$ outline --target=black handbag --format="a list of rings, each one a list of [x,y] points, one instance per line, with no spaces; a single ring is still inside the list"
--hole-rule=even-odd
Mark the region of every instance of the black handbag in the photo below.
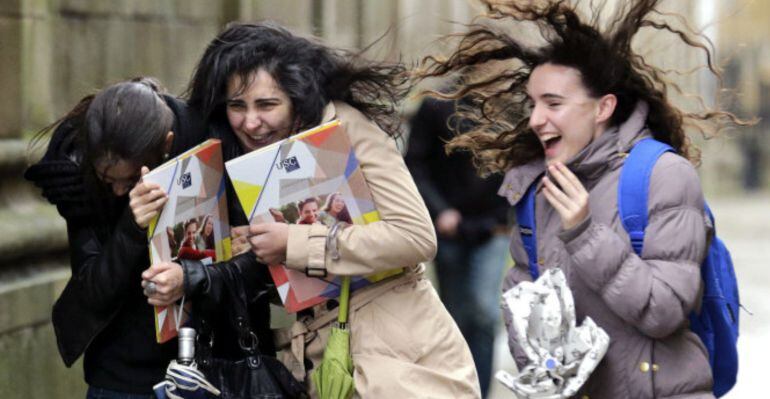
[[[212,341],[211,330],[204,320],[199,320],[199,332],[196,359],[198,366],[210,383],[221,391],[220,399],[301,399],[309,397],[303,384],[296,380],[287,368],[274,357],[259,353],[257,336],[251,331],[244,288],[240,278],[225,279],[230,298],[229,319],[238,336],[238,343],[245,356],[237,360],[212,357]]]

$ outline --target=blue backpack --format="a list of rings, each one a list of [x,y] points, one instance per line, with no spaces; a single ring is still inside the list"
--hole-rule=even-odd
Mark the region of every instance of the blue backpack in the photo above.
[[[693,312],[689,315],[690,329],[698,335],[707,349],[714,381],[713,392],[719,398],[733,387],[736,381],[738,367],[737,344],[739,325],[739,297],[736,278],[730,254],[722,241],[714,235],[701,268],[701,275],[704,282],[704,291],[700,313]],[[644,232],[648,222],[647,208],[648,190],[653,167],[661,155],[666,152],[675,152],[672,147],[648,137],[636,143],[626,160],[621,172],[618,188],[618,210],[623,225],[629,235],[632,246],[637,255],[641,255],[644,238]],[[536,184],[532,184],[516,207],[516,214],[524,247],[528,255],[530,273],[534,281],[539,275],[538,271],[535,216],[535,188]],[[707,205],[706,210],[713,224],[715,219]]]

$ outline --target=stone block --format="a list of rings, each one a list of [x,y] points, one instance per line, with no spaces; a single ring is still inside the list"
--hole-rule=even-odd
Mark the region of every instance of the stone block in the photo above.
[[[63,45],[54,45],[53,54],[53,62],[56,67],[53,73],[53,81],[54,112],[57,116],[65,114],[83,97],[94,92],[108,81],[106,74],[106,47],[119,45],[107,42],[109,24],[108,20],[96,19],[85,22],[81,20],[66,18],[57,18],[54,23],[55,41]]]
[[[388,36],[384,38],[377,44],[377,48],[387,47],[389,52],[391,48],[398,51],[397,44],[395,41],[398,36],[400,27],[397,21],[398,11],[398,3],[394,2],[365,2],[362,8],[361,25],[360,39],[363,46],[367,46],[387,32]]]
[[[19,6],[18,12],[25,17],[41,18],[50,15],[51,10],[55,7],[57,0],[12,0],[12,2],[18,2]]]
[[[253,21],[261,19],[272,19],[292,29],[305,34],[309,34],[313,32],[312,19],[312,0],[250,0],[252,5],[251,9],[252,15],[241,15],[240,19],[244,21]]]
[[[203,0],[185,0],[181,1],[175,1],[172,3],[174,8],[174,15],[189,24],[209,24],[213,23],[218,24],[223,22],[224,10],[228,3],[233,2],[230,0],[217,1]]]
[[[52,206],[36,201],[24,194],[29,185],[21,180],[3,182],[3,188],[15,194],[12,198],[3,193],[0,211],[0,216],[2,231],[14,233],[0,235],[0,252],[3,262],[0,266],[0,270],[14,266],[10,261],[14,261],[37,257],[47,254],[66,252],[67,244],[66,226],[64,220],[58,216],[56,209]]]
[[[322,16],[323,16],[322,30],[324,39],[332,46],[352,49],[356,48],[363,44],[359,37],[362,26],[360,19],[358,0],[331,0],[323,2]]]
[[[0,2],[0,15],[16,15],[20,13],[22,8],[22,4],[25,0],[4,0]]]
[[[20,135],[22,126],[21,99],[22,87],[21,75],[22,33],[22,25],[21,20],[17,18],[0,16],[0,53],[2,57],[0,64],[0,85],[3,89],[3,94],[0,98],[0,138],[16,137]]]
[[[133,6],[134,1],[110,0],[58,0],[59,3],[56,11],[69,17],[73,17],[79,19],[88,19],[89,17],[100,16],[119,14],[126,15]]]
[[[21,97],[21,115],[23,119],[23,127],[25,131],[36,131],[46,126],[56,119],[53,112],[54,107],[52,90],[54,86],[53,77],[53,70],[56,65],[52,62],[54,41],[52,19],[48,17],[38,18],[22,18],[22,51],[21,60],[22,66],[19,72],[23,83]]]
[[[52,325],[48,322],[0,335],[0,397],[7,399],[46,398],[83,398],[87,388],[83,378],[82,365],[82,359],[75,363],[70,370],[66,368],[58,353]]]
[[[193,70],[203,53],[206,47],[219,31],[220,27],[218,23],[212,22],[210,23],[200,23],[195,25],[185,24],[176,24],[169,26],[168,36],[164,45],[163,60],[163,70],[164,82],[169,92],[178,95],[182,94],[187,87],[188,83],[192,76]]]
[[[404,61],[415,61],[425,55],[434,51],[436,39],[451,30],[451,15],[450,10],[445,1],[437,0],[428,0],[417,2],[402,1],[399,2],[398,17],[398,42]]]
[[[7,271],[3,272],[3,279],[0,285],[0,336],[27,328],[50,323],[52,305],[60,292],[61,282],[68,280],[70,273],[68,268],[60,267],[51,269],[42,267],[29,267],[22,270]]]

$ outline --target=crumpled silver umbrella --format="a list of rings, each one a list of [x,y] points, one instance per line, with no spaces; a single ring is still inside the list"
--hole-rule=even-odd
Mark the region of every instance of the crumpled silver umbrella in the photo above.
[[[522,282],[503,294],[504,306],[512,318],[512,325],[516,339],[530,361],[510,382],[509,386],[519,397],[530,398],[567,398],[575,395],[599,363],[605,354],[609,345],[609,335],[590,318],[586,317],[581,326],[576,326],[574,301],[563,272],[556,267],[546,272],[535,282]]]

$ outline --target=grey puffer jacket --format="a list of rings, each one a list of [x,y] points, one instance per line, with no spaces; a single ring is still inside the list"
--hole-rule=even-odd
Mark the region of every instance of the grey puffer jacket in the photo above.
[[[553,267],[562,267],[573,292],[578,322],[588,315],[609,334],[611,341],[607,354],[579,394],[593,398],[711,398],[712,378],[706,350],[697,336],[688,329],[687,315],[700,303],[702,288],[700,265],[705,256],[710,229],[698,176],[694,168],[686,159],[671,153],[663,154],[654,167],[649,188],[648,211],[649,219],[641,258],[634,253],[627,234],[619,219],[617,207],[617,187],[624,156],[635,142],[651,135],[645,126],[648,106],[641,102],[627,121],[619,127],[608,130],[574,157],[568,165],[589,192],[590,217],[571,230],[562,230],[560,217],[539,191],[536,197],[538,264],[540,271]],[[544,161],[540,160],[512,169],[507,173],[499,193],[515,205],[529,187],[544,172]],[[528,269],[528,259],[517,228],[512,236],[511,253],[516,265],[507,273],[503,289],[508,290],[519,282],[531,280]],[[509,345],[518,365],[522,366],[526,358],[509,332]],[[506,320],[506,327],[511,331],[510,320]]]

